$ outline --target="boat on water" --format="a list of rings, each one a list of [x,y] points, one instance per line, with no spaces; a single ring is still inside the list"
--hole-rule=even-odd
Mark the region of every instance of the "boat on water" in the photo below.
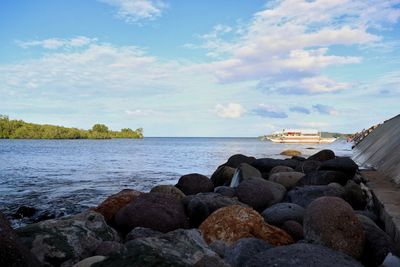
[[[323,138],[318,130],[310,130],[290,129],[275,132],[271,135],[264,138],[275,143],[291,143],[296,144],[301,143],[328,144],[334,142],[337,138]]]

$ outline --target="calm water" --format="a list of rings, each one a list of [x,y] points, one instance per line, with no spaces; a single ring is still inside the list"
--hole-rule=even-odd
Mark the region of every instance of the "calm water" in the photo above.
[[[334,150],[337,155],[351,155],[351,146],[344,141],[337,141],[329,145],[289,145],[277,144],[252,138],[146,138],[142,140],[121,139],[109,140],[0,140],[0,210],[8,214],[13,213],[20,205],[33,206],[40,210],[66,214],[75,213],[87,208],[94,206],[111,194],[126,188],[131,188],[143,191],[149,191],[156,184],[175,184],[181,175],[196,172],[210,176],[217,167],[228,159],[233,154],[240,153],[257,157],[268,157],[281,158],[279,153],[288,148],[300,150],[304,155],[310,155],[321,149],[326,148]]]

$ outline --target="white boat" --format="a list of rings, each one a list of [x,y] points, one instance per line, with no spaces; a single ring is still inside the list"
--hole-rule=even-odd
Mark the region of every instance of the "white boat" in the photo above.
[[[333,142],[337,139],[335,138],[325,138],[321,137],[321,133],[319,131],[315,130],[309,130],[289,129],[285,130],[285,129],[280,132],[274,132],[271,136],[265,137],[269,140],[275,143],[307,143],[328,144]]]

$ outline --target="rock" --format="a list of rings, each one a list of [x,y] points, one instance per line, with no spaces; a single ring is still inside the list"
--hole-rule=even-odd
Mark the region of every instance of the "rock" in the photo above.
[[[306,210],[303,223],[305,239],[309,240],[315,243],[323,245],[343,252],[358,259],[362,254],[365,238],[362,225],[357,218],[351,206],[341,198],[333,197],[322,197],[313,201]]]
[[[215,188],[214,189],[214,193],[217,193],[224,196],[229,197],[235,197],[236,193],[236,189],[228,186],[219,186]]]
[[[286,166],[276,166],[274,167],[270,170],[269,175],[270,177],[273,174],[283,172],[292,172],[294,171],[293,168]]]
[[[234,267],[244,266],[245,262],[246,262],[254,256],[260,252],[264,251],[273,247],[272,245],[268,243],[263,240],[251,237],[249,238],[243,238],[237,241],[230,246],[226,248],[225,255],[225,261]]]
[[[297,186],[314,185],[327,185],[330,183],[338,183],[345,186],[346,182],[351,178],[349,176],[344,173],[337,171],[314,171],[308,173],[298,181]]]
[[[216,171],[212,174],[211,179],[215,187],[223,186],[226,185],[230,185],[232,178],[235,172],[235,168],[234,168],[227,166],[223,166],[225,165],[218,167]]]
[[[194,264],[194,267],[232,267],[220,258],[213,256],[204,256],[198,261]]]
[[[94,252],[94,255],[109,256],[121,254],[125,249],[124,245],[118,242],[114,241],[104,241],[98,246],[97,247]]]
[[[278,183],[282,185],[287,189],[291,189],[301,178],[305,176],[305,174],[300,172],[296,172],[292,171],[293,172],[281,172],[275,173],[269,176],[269,179],[270,181]]]
[[[396,267],[400,266],[400,258],[396,256],[391,253],[389,253],[382,264],[381,267]]]
[[[363,267],[358,261],[343,253],[328,248],[324,246],[312,244],[297,243],[287,246],[282,246],[269,249],[257,254],[257,255],[248,261],[244,266],[249,267],[263,267],[268,266],[291,267],[301,266],[312,267]]]
[[[132,189],[125,189],[117,193],[110,196],[93,210],[103,215],[105,220],[108,224],[113,224],[115,215],[119,210],[131,202],[135,200],[138,196],[142,194],[143,193]]]
[[[153,187],[150,192],[151,193],[157,192],[160,193],[170,194],[178,198],[178,199],[182,199],[186,196],[185,195],[181,190],[176,187],[172,185],[158,185],[154,187]]]
[[[396,249],[395,245],[389,236],[375,224],[372,220],[365,216],[361,215],[357,215],[357,217],[361,223],[364,230],[365,236],[365,243],[363,252],[361,260],[364,266],[369,267],[373,267],[380,266],[383,262],[389,253],[396,253]]]
[[[362,215],[369,218],[370,219],[375,223],[379,222],[378,221],[378,217],[374,212],[367,210],[355,210],[356,215]]]
[[[8,221],[2,213],[0,213],[0,266],[9,267],[31,267],[42,266],[38,260],[20,240]]]
[[[159,236],[163,234],[162,232],[158,231],[148,228],[141,227],[137,227],[135,228],[129,232],[125,238],[125,242],[139,238],[155,237]]]
[[[228,247],[225,242],[224,242],[220,240],[215,240],[217,241],[212,242],[209,246],[212,250],[218,254],[221,258],[224,258],[226,248]]]
[[[306,174],[312,172],[316,171],[320,168],[321,164],[321,162],[319,161],[311,160],[307,160],[299,163],[295,170],[296,171],[301,172]]]
[[[347,157],[337,157],[337,158],[322,162],[321,166],[320,167],[321,170],[331,170],[340,171],[345,173],[351,177],[353,177],[358,169],[358,166],[351,158]]]
[[[334,182],[333,183],[329,183],[328,186],[330,186],[330,187],[342,190],[344,190],[344,187],[338,183]]]
[[[270,186],[265,179],[257,178],[259,179],[250,179],[242,181],[236,189],[236,193],[239,200],[240,201],[250,206],[256,210],[261,211],[268,207],[274,200],[274,196],[269,188]]]
[[[345,195],[344,199],[356,210],[362,210],[366,207],[367,203],[367,197],[363,190],[362,190],[360,186],[351,180],[349,180],[345,186],[344,189],[345,191]]]
[[[295,241],[298,241],[304,239],[303,228],[303,227],[299,222],[292,220],[288,220],[282,224],[281,229],[282,229],[288,233]]]
[[[241,238],[250,237],[255,237],[264,240],[273,245],[284,245],[293,243],[292,238],[284,231],[278,228],[265,223],[261,215],[251,208],[247,208],[237,205],[221,208],[213,213],[201,224],[199,228],[202,232],[207,244],[217,240],[221,240],[230,245]]]
[[[193,174],[188,174],[181,177],[176,185],[176,187],[182,191],[185,195],[194,195],[198,193],[205,192],[213,192],[214,188],[214,185],[212,181],[206,176],[196,173],[191,173]]]
[[[113,256],[96,265],[97,267],[124,266],[163,266],[161,267],[174,266],[180,267],[193,266],[204,257],[218,257],[218,255],[210,249],[204,241],[199,231],[194,229],[186,230],[182,229],[178,229],[157,237],[139,238],[126,243],[127,250],[121,257]]]
[[[292,158],[290,159],[296,160],[300,162],[302,162],[306,160],[306,158],[299,156],[292,156]]]
[[[100,255],[96,256],[89,257],[79,262],[72,266],[75,267],[91,267],[93,264],[104,261],[107,258],[104,256],[98,256]]]
[[[326,185],[318,185],[316,186],[296,187],[288,192],[286,198],[287,202],[294,203],[305,208],[307,208],[310,203],[314,200],[320,197],[325,196],[331,196],[344,198],[345,193],[344,189],[340,189],[331,187]]]
[[[280,155],[289,156],[298,156],[302,154],[300,151],[296,150],[295,150],[287,149],[289,150],[285,150],[280,153]]]
[[[262,178],[262,176],[259,170],[246,163],[241,163],[237,169],[236,170],[231,182],[230,187],[236,187],[243,181],[250,178]]]
[[[190,220],[191,226],[198,227],[211,213],[220,208],[229,206],[234,205],[241,205],[247,207],[247,205],[241,202],[236,198],[226,197],[216,193],[200,193],[193,196],[187,196],[184,200],[187,215]]]
[[[187,226],[186,215],[182,201],[169,194],[157,193],[146,193],[141,195],[133,202],[121,209],[115,216],[116,227],[123,232],[127,233],[136,227],[144,227],[163,232],[171,231],[180,228],[184,228]]]
[[[326,149],[324,149],[314,154],[308,158],[308,160],[321,161],[319,162],[330,160],[335,158],[335,154],[332,150]]]
[[[305,210],[304,208],[296,204],[292,203],[278,203],[264,210],[261,214],[266,222],[270,224],[272,224],[278,226],[282,225],[285,221],[291,220],[295,220],[301,224],[303,223],[303,221]]]
[[[96,212],[90,210],[74,216],[67,217],[57,220],[48,220],[33,224],[17,229],[17,233],[23,242],[31,251],[44,265],[57,266],[70,266],[79,261],[93,255],[94,250],[104,241],[119,241],[119,237],[116,231],[107,225],[102,215]]]
[[[236,154],[232,156],[231,156],[225,164],[222,165],[228,166],[234,168],[238,168],[241,163],[243,163],[252,164],[256,159],[253,157],[246,156],[241,154]]]
[[[32,207],[24,206],[22,206],[18,208],[18,210],[11,216],[15,219],[20,219],[26,217],[31,217],[37,212],[36,208]]]
[[[273,201],[268,205],[271,205],[282,201],[284,198],[286,194],[286,188],[282,185],[278,183],[266,180],[265,179],[265,183],[268,184],[270,190],[274,198],[273,197]]]
[[[251,165],[256,168],[261,172],[270,172],[272,168],[276,167],[277,166],[286,166],[290,167],[294,169],[298,166],[298,161],[290,159],[284,159],[286,160],[281,159],[263,158],[259,158],[261,159],[256,159]]]

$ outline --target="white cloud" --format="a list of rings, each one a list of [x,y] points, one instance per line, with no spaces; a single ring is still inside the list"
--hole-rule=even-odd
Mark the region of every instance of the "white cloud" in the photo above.
[[[122,19],[129,23],[136,22],[140,20],[151,20],[157,17],[161,16],[162,12],[166,7],[165,1],[159,0],[98,0],[101,2],[108,4],[117,8],[117,16]]]
[[[23,48],[27,48],[37,46],[39,46],[46,49],[53,49],[66,48],[81,47],[86,46],[92,43],[96,42],[97,38],[90,38],[83,36],[79,36],[74,38],[68,39],[52,38],[41,40],[20,41],[20,40],[16,41],[16,42],[19,46]]]
[[[157,116],[158,117],[164,115],[164,113],[160,112],[150,109],[137,109],[133,110],[125,110],[125,114],[126,114],[133,117],[153,117]]]
[[[224,118],[238,118],[242,116],[246,111],[240,104],[234,103],[230,103],[225,106],[221,104],[217,104],[215,107],[215,112],[217,115],[218,116]]]

